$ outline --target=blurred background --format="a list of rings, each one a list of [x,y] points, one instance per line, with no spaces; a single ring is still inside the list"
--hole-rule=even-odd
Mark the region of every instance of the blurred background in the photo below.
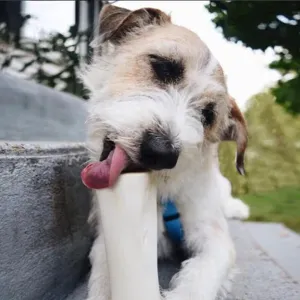
[[[161,9],[172,15],[173,21],[194,31],[204,40],[223,67],[227,77],[229,91],[244,112],[249,126],[249,146],[246,157],[246,166],[247,176],[242,177],[237,174],[234,167],[235,147],[232,143],[222,143],[220,150],[221,172],[232,181],[233,194],[247,202],[251,206],[251,220],[284,222],[288,227],[300,232],[300,69],[300,2],[296,1],[96,1],[0,1],[0,72],[6,73],[45,85],[51,88],[75,95],[85,101],[88,96],[77,75],[82,62],[88,62],[92,54],[89,43],[96,32],[97,17],[104,3],[110,3],[130,9],[135,9],[148,6]]]

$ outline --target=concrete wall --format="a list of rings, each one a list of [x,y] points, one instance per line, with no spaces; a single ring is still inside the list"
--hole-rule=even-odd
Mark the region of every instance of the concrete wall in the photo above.
[[[57,92],[42,86],[5,75],[0,74],[0,300],[57,300],[64,299],[73,291],[80,281],[89,271],[88,255],[91,244],[91,236],[87,222],[90,203],[89,191],[83,185],[80,178],[80,172],[88,157],[84,145],[76,142],[84,141],[84,123],[86,116],[86,107],[84,102],[70,95]],[[17,141],[27,141],[22,143]]]

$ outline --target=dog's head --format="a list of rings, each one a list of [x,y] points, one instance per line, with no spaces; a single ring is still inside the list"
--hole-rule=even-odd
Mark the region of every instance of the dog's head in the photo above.
[[[105,160],[117,145],[126,155],[130,162],[128,166],[152,170],[174,169],[177,164],[185,165],[194,160],[201,159],[201,150],[221,140],[235,140],[237,144],[237,167],[239,172],[243,173],[243,159],[247,141],[247,135],[245,121],[234,100],[228,96],[224,75],[221,67],[207,47],[196,34],[182,27],[172,24],[170,17],[160,10],[149,8],[132,11],[112,5],[105,5],[100,14],[100,35],[93,43],[96,55],[85,73],[84,79],[91,92],[89,127],[89,146],[96,159]]]

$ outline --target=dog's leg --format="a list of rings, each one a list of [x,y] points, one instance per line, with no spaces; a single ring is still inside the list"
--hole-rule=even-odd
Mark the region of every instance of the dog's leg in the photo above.
[[[232,196],[232,192],[231,185],[230,181],[220,173],[219,174],[219,178],[222,185],[221,185],[223,189],[223,198],[222,205],[224,213],[226,218],[231,219],[237,219],[244,220],[249,218],[250,213],[250,209],[248,205],[246,204],[241,200],[237,198],[233,198]]]
[[[88,284],[88,296],[87,300],[109,300],[111,295],[108,269],[106,257],[106,251],[104,241],[104,237],[101,235],[99,235],[94,242],[90,255],[90,259],[92,266],[91,273]]]
[[[211,198],[204,201],[196,201],[186,202],[182,205],[178,206],[181,216],[185,237],[185,244],[192,257],[183,262],[181,270],[173,278],[170,285],[170,289],[164,293],[165,300],[180,300],[184,299],[197,300],[215,300],[223,285],[228,279],[229,274],[234,266],[235,258],[235,250],[231,239],[228,230],[227,222],[221,209],[220,205],[215,205],[210,202]],[[209,207],[205,206],[204,202],[209,204]]]
[[[224,205],[224,211],[226,218],[230,219],[234,219],[245,220],[249,218],[250,213],[250,209],[248,205],[244,203],[241,199],[230,197],[229,198]]]

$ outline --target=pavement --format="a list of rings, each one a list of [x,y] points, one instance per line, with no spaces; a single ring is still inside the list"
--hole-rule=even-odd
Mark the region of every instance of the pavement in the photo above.
[[[238,273],[233,283],[233,290],[227,298],[229,300],[300,300],[300,236],[291,231],[281,224],[273,223],[258,223],[234,221],[230,221],[230,230],[236,246],[237,252],[237,259]],[[160,283],[163,288],[167,288],[169,282],[173,274],[178,270],[179,266],[165,262],[159,265],[159,273]],[[86,282],[83,282],[66,300],[83,300],[86,296]]]

